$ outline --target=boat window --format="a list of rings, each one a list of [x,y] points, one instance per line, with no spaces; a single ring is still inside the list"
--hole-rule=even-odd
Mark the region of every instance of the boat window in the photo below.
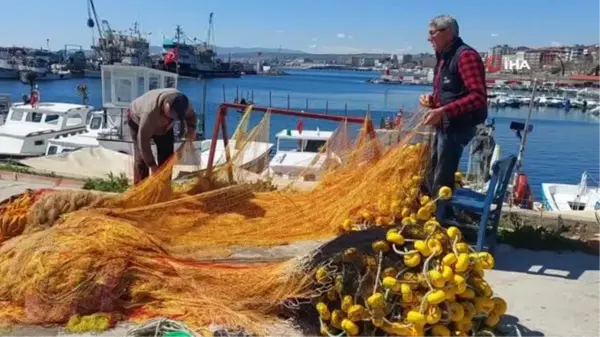
[[[585,209],[586,204],[581,202],[568,202],[569,205],[571,209],[577,211],[581,211]]]
[[[165,76],[164,79],[164,88],[174,88],[175,86],[175,80],[174,78],[169,76]]]
[[[159,88],[160,79],[160,75],[150,74],[148,79],[149,83],[149,88],[147,89],[151,90]]]
[[[47,155],[52,155],[56,154],[58,149],[57,146],[53,145],[48,148]]]
[[[55,114],[51,115],[46,115],[45,119],[45,123],[50,124],[58,124],[58,121],[60,116]]]
[[[90,127],[88,127],[92,130],[97,130],[101,128],[102,126],[102,122],[103,118],[99,116],[94,116],[91,121],[90,123]]]
[[[320,148],[324,146],[326,142],[327,141],[321,140],[308,140],[306,143],[306,145],[304,151],[309,152],[319,152]]]
[[[78,114],[70,114],[67,116],[67,120],[66,125],[68,127],[76,126],[82,124],[83,120],[83,118]]]
[[[23,118],[24,112],[20,110],[14,110],[13,108],[12,113],[10,120],[15,121],[21,121]]]
[[[42,140],[37,140],[35,141],[34,142],[34,146],[39,146],[44,145],[44,141]]]
[[[115,98],[117,102],[125,103],[129,103],[133,101],[132,93],[133,83],[132,79],[126,78],[119,78],[115,80],[115,93],[116,97]]]
[[[28,122],[32,122],[37,123],[41,122],[43,115],[42,113],[34,112],[29,112],[27,115],[25,120]]]
[[[111,71],[108,69],[103,69],[102,71],[103,91],[104,103],[112,103],[112,90],[111,92],[112,84],[112,80]]]

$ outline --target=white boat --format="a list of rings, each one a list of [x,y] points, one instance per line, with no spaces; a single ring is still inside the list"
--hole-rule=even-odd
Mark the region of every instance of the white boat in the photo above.
[[[546,97],[546,100],[545,105],[549,107],[562,107],[564,104],[564,100],[563,98],[555,97]]]
[[[584,172],[581,177],[580,184],[568,184],[546,183],[542,183],[543,200],[544,208],[553,212],[569,213],[587,215],[595,217],[595,212],[600,210],[600,187],[590,187],[587,182],[588,178],[587,172]]]
[[[15,80],[13,79],[18,79],[19,75],[19,72],[17,66],[13,63],[9,62],[9,60],[5,59],[0,56],[0,78],[1,80],[8,79]]]
[[[591,110],[590,109],[590,114],[595,115],[593,116],[597,116],[600,115],[600,106],[598,106],[596,107]]]
[[[97,139],[98,135],[102,132],[110,132],[115,129],[118,124],[114,121],[112,117],[101,110],[99,111],[91,111],[88,116],[88,121],[85,132],[78,134],[60,138],[49,139],[47,145],[45,155],[49,156],[72,151],[82,148],[89,147],[98,147],[99,143]]]
[[[318,180],[326,167],[327,158],[327,154],[321,152],[321,146],[322,148],[334,133],[330,131],[310,130],[305,130],[300,133],[298,130],[291,130],[283,130],[276,134],[276,151],[275,155],[269,164],[267,175],[291,179],[302,175],[305,180]]]
[[[12,104],[4,124],[0,128],[0,157],[25,157],[36,156],[45,154],[48,140],[85,132],[87,114],[91,110],[90,106],[77,104],[44,102],[33,105],[22,103]]]

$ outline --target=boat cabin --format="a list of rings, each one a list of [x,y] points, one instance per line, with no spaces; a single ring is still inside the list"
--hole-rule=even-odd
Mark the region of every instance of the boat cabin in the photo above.
[[[276,139],[276,151],[279,152],[282,150],[289,149],[293,146],[295,148],[294,152],[306,152],[317,153],[321,147],[323,147],[333,134],[331,131],[309,130],[303,130],[301,133],[297,130],[286,129],[281,131],[275,135]]]
[[[307,180],[314,180],[318,178],[325,167],[327,159],[327,155],[321,153],[321,149],[333,135],[332,131],[309,130],[305,130],[301,133],[296,130],[285,129],[275,135],[276,139],[276,153],[269,165],[269,173],[277,176],[281,176],[289,178],[301,175]]]
[[[110,130],[102,130],[98,136],[99,141],[123,141],[130,142],[131,140],[127,124],[127,115],[130,105],[134,100],[150,90],[162,88],[177,88],[178,78],[177,74],[150,68],[138,66],[122,65],[102,65],[101,71],[102,93],[102,101],[103,109],[110,119],[118,124]],[[107,146],[107,148],[119,151],[116,147]]]
[[[77,104],[44,102],[33,105],[22,103],[17,103],[12,105],[6,118],[4,125],[0,126],[0,155],[23,156],[43,155],[46,151],[46,144],[49,139],[65,137],[85,132],[87,114],[93,107]]]
[[[88,112],[87,120],[86,131],[83,133],[66,137],[48,140],[48,144],[45,155],[53,155],[76,150],[85,147],[96,147],[100,145],[97,139],[98,135],[103,132],[110,133],[116,133],[117,124],[106,111],[102,110]]]
[[[111,150],[123,153],[133,154],[133,145],[127,122],[127,115],[129,107],[133,100],[150,90],[164,88],[177,88],[178,82],[178,75],[170,72],[140,66],[120,65],[103,65],[101,69],[101,74],[103,105],[103,110],[116,125],[109,130],[105,129],[100,131],[97,138],[99,145]],[[203,138],[202,131],[204,126],[198,123],[198,131],[196,139],[200,142]],[[175,122],[174,129],[178,128],[177,122]],[[202,123],[202,118],[198,120]]]
[[[178,77],[177,74],[150,68],[137,66],[119,65],[103,65],[101,69],[102,95],[104,108],[118,108],[127,109],[133,100],[150,90],[161,88],[177,88]]]

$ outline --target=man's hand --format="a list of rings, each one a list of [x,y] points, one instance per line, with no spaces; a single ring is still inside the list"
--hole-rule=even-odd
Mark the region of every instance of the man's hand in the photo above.
[[[158,166],[154,165],[149,167],[151,168],[150,169],[151,175],[155,175],[158,172],[159,168]]]
[[[444,108],[439,108],[435,109],[430,109],[426,116],[424,122],[425,125],[432,125],[430,126],[437,125],[441,120],[445,113]]]
[[[433,95],[431,94],[422,94],[419,99],[420,104],[422,107],[426,107],[431,108],[434,106],[434,102]]]

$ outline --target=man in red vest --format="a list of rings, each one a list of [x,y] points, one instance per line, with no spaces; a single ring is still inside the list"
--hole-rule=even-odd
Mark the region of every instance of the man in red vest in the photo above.
[[[431,194],[436,195],[439,188],[443,186],[454,187],[454,176],[458,168],[460,159],[464,148],[475,135],[476,127],[487,119],[487,93],[484,64],[478,52],[463,42],[459,35],[459,27],[457,22],[452,16],[442,15],[432,19],[429,26],[429,40],[435,50],[437,62],[434,71],[433,94],[422,95],[420,99],[421,105],[430,108],[425,118],[424,123],[435,128],[436,134],[433,145],[431,162],[428,174],[428,187]]]

